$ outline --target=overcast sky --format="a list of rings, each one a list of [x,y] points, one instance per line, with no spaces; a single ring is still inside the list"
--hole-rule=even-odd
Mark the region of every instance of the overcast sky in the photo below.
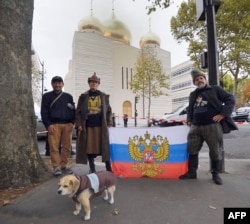
[[[72,56],[72,44],[74,33],[77,29],[79,21],[90,15],[91,7],[91,0],[34,0],[34,10],[33,23],[32,42],[35,50],[39,56],[40,60],[44,62],[46,72],[44,85],[47,89],[51,89],[50,85],[50,81],[53,76],[58,75],[64,77],[68,70],[68,63]],[[132,37],[131,46],[139,47],[140,38],[149,32],[149,17],[151,22],[151,31],[159,36],[161,40],[161,48],[171,52],[171,64],[173,66],[188,60],[187,53],[187,43],[179,44],[173,38],[170,31],[170,20],[172,16],[176,16],[178,7],[183,0],[174,0],[174,3],[168,8],[163,10],[159,9],[150,16],[147,15],[146,5],[149,5],[148,0],[114,0],[114,9],[116,18],[124,23],[130,31]],[[93,15],[103,22],[111,18],[112,12],[112,0],[93,0]]]

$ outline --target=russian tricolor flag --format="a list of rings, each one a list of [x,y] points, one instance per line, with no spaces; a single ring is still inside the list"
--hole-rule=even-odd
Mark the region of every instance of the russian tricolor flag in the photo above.
[[[188,158],[187,147],[187,134],[189,130],[189,127],[185,125],[177,126],[162,128],[110,128],[110,148],[112,165],[112,169],[115,175],[126,178],[132,177],[133,178],[147,177],[156,178],[172,178],[176,179],[187,171],[187,162]]]

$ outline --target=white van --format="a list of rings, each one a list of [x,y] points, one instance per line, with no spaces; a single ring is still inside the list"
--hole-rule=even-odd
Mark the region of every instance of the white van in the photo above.
[[[250,122],[250,107],[241,107],[237,109],[235,113],[234,113],[232,117],[234,121],[245,121]]]
[[[184,104],[177,108],[173,111],[170,113],[168,113],[164,114],[162,118],[160,119],[163,120],[168,120],[168,118],[177,118],[179,120],[183,120],[184,117],[186,119],[187,110],[188,106],[188,103],[187,103],[185,104]]]
[[[241,107],[237,109],[236,112],[237,113],[248,113],[249,115],[250,111],[250,107]]]

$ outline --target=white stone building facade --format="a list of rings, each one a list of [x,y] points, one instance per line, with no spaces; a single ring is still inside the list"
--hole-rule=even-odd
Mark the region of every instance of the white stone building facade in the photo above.
[[[110,95],[110,101],[112,109],[116,116],[123,117],[124,114],[128,114],[129,117],[134,117],[135,109],[135,95],[130,88],[129,83],[132,79],[135,72],[135,65],[141,49],[130,45],[130,32],[123,23],[116,19],[113,13],[111,19],[105,23],[101,24],[98,19],[92,16],[86,18],[80,21],[78,28],[74,35],[72,49],[72,58],[69,63],[69,70],[65,77],[65,85],[64,90],[72,94],[76,103],[80,94],[90,89],[86,80],[95,72],[100,77],[101,81],[99,88],[102,91]],[[157,57],[161,60],[164,73],[170,76],[171,68],[171,53],[160,48],[160,40],[157,35],[149,31],[149,33],[143,36],[140,41],[140,47],[151,46],[157,53]],[[169,91],[169,96],[162,96],[152,100],[151,109],[151,117],[159,117],[164,113],[172,110],[172,103]],[[143,113],[142,99],[136,106],[138,114],[138,119],[146,118],[148,112],[146,106],[144,112],[144,118]],[[146,98],[144,105],[148,104]]]

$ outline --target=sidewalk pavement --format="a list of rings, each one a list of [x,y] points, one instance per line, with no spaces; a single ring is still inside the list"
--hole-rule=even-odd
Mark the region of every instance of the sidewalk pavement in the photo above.
[[[12,201],[9,205],[0,208],[0,223],[7,224],[74,224],[82,223],[97,224],[107,223],[112,224],[212,224],[223,224],[224,207],[250,207],[250,160],[234,159],[225,159],[225,168],[226,172],[221,174],[224,184],[222,185],[215,185],[212,181],[209,171],[209,158],[201,156],[197,180],[183,180],[161,179],[142,178],[138,179],[125,179],[119,178],[116,189],[114,205],[110,205],[100,197],[96,198],[91,201],[92,214],[90,221],[84,221],[84,211],[82,210],[78,216],[73,215],[74,205],[73,201],[66,196],[57,195],[57,183],[60,178],[53,178],[22,196]],[[103,164],[98,163],[97,170],[104,170]],[[86,175],[88,171],[88,166],[83,166]],[[76,166],[73,168],[80,168]]]

